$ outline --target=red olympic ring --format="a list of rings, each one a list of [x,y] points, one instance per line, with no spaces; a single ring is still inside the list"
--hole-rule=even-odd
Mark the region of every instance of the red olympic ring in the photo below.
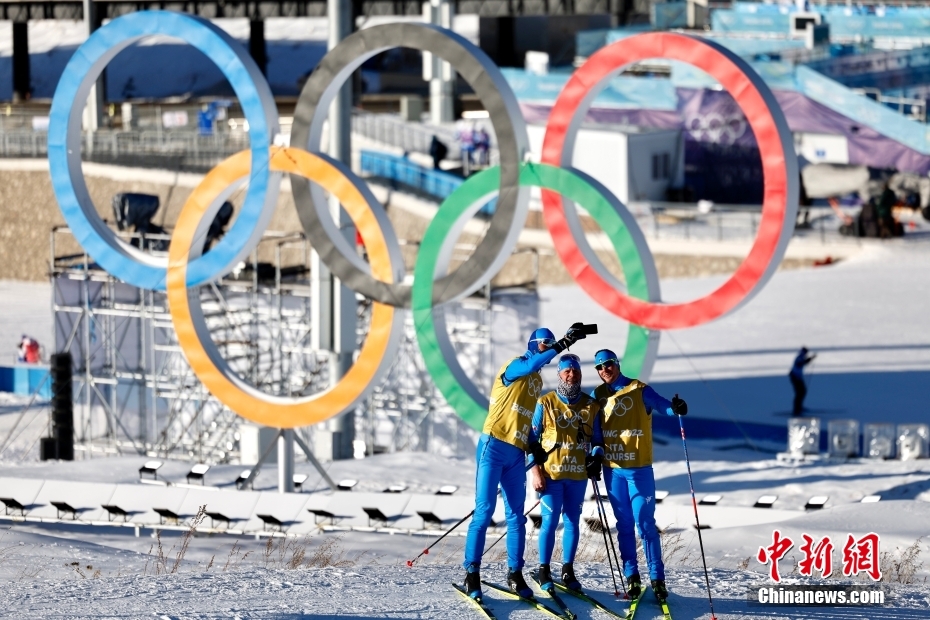
[[[686,303],[664,304],[633,299],[610,285],[587,260],[574,237],[560,196],[551,190],[542,190],[544,220],[552,235],[557,252],[570,273],[586,293],[606,309],[629,322],[651,329],[667,329],[691,327],[716,319],[746,302],[776,270],[791,235],[798,202],[798,173],[790,131],[773,95],[758,75],[741,59],[717,44],[691,36],[669,33],[646,33],[624,39],[599,50],[573,74],[562,90],[551,112],[545,135],[541,161],[552,166],[570,167],[576,131],[600,87],[631,63],[652,58],[674,59],[688,63],[709,73],[732,95],[746,117],[758,143],[764,176],[764,196],[761,221],[749,255],[725,283],[708,295]]]

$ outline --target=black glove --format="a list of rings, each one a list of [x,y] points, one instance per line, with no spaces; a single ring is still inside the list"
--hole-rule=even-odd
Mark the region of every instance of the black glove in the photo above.
[[[679,398],[678,394],[676,394],[671,401],[671,408],[674,414],[681,416],[686,415],[688,410],[687,403],[683,399]]]
[[[543,467],[547,460],[548,456],[546,452],[543,448],[540,443],[534,443],[529,446],[529,452],[532,456],[534,460],[534,464]]]
[[[575,343],[575,339],[570,339],[568,335],[559,340],[553,345],[552,349],[556,351],[557,354],[560,354],[564,351],[568,349],[571,345]]]
[[[584,324],[581,322],[577,322],[572,324],[566,334],[566,337],[572,339],[572,343],[582,339],[585,339],[587,334],[583,331]]]
[[[603,452],[602,450],[586,456],[585,462],[586,474],[589,479],[600,482],[602,474],[603,456]]]

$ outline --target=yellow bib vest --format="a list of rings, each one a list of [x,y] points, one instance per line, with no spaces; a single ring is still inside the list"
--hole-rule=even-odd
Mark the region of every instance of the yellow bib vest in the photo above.
[[[595,389],[594,396],[603,408],[602,428],[605,446],[605,460],[612,468],[633,468],[651,465],[653,458],[652,421],[644,404],[642,394],[647,385],[637,380],[633,380],[615,393],[609,385],[603,384]]]
[[[541,446],[548,452],[557,442],[561,446],[550,453],[545,464],[545,472],[550,479],[586,480],[585,455],[584,445],[578,442],[580,428],[583,434],[582,441],[589,443],[593,430],[595,418],[600,410],[600,404],[583,392],[576,403],[569,405],[560,400],[557,393],[553,391],[540,398],[538,402],[543,407],[543,417],[540,441]]]
[[[541,392],[543,383],[540,372],[531,373],[516,380],[507,387],[503,382],[503,374],[512,360],[502,366],[497,375],[491,390],[489,410],[483,429],[484,433],[525,451],[537,400]]]

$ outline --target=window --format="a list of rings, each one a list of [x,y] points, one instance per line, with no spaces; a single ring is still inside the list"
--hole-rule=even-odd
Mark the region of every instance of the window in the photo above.
[[[665,153],[655,154],[652,155],[652,180],[664,180],[670,178],[670,154],[666,152]]]

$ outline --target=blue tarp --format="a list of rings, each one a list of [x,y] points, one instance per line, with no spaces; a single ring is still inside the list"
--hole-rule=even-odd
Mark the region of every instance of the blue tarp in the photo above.
[[[914,150],[924,154],[930,154],[930,126],[911,120],[881,104],[854,92],[840,84],[805,66],[797,66],[796,71],[797,90],[808,97],[835,111],[879,132]]]
[[[830,37],[859,37],[866,39],[881,37],[910,38],[930,38],[930,10],[924,8],[892,11],[887,8],[882,15],[874,14],[858,14],[850,9],[839,7],[834,7],[830,10],[825,12],[825,23],[830,24]]]
[[[829,24],[831,37],[870,39],[878,37],[913,38],[930,38],[930,8],[896,8],[890,7],[866,9],[855,7],[818,7],[814,12],[821,14],[824,23]],[[712,29],[716,32],[788,34],[791,14],[796,10],[792,7],[756,3],[736,3],[732,9],[721,9],[713,11],[711,15]]]
[[[661,3],[652,3],[650,9],[650,19],[653,26],[658,30],[666,30],[674,28],[686,28],[688,25],[688,2],[663,2]]]
[[[677,98],[674,85],[668,78],[628,77],[619,77],[613,79],[596,99],[594,105],[600,108],[631,109],[675,110],[677,106]],[[572,73],[569,72],[551,73],[547,75],[535,75],[521,69],[501,68],[502,73],[519,100],[531,102],[554,102]]]
[[[0,392],[8,392],[20,395],[27,396],[39,389],[39,397],[48,400],[51,396],[51,383],[49,377],[49,366],[19,364],[11,367],[0,367]]]
[[[873,100],[856,93],[837,82],[805,66],[781,62],[752,62],[751,64],[773,90],[798,92],[861,126],[869,128],[923,155],[930,155],[930,126],[910,119]],[[678,89],[714,89],[716,82],[706,74],[685,63],[672,63],[672,79],[623,77],[615,78],[595,102],[593,107],[604,110],[618,109],[671,111],[679,108]],[[519,69],[506,69],[504,73],[520,102],[553,104],[569,74],[536,76]]]
[[[361,172],[400,183],[423,192],[443,201],[464,183],[464,178],[442,171],[424,167],[417,164],[404,157],[380,152],[364,150],[361,153]],[[496,196],[478,211],[483,214],[492,214],[496,205]]]
[[[746,12],[739,10],[731,10],[719,9],[711,12],[711,21],[712,29],[716,32],[736,32],[745,33],[749,32],[764,33],[770,33],[784,35],[788,35],[790,22],[787,8],[784,12],[774,11]]]

